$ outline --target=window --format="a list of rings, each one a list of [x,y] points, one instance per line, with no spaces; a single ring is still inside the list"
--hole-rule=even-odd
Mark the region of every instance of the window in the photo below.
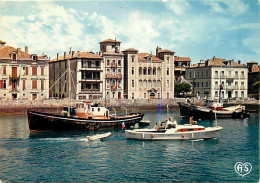
[[[238,71],[235,71],[235,76],[238,77]]]
[[[215,97],[218,97],[218,91],[215,91]]]
[[[192,73],[190,71],[190,78],[192,78]]]
[[[241,71],[241,76],[244,77],[244,71]]]
[[[221,71],[221,75],[224,76],[224,71]]]
[[[41,80],[41,90],[44,90],[44,80]]]
[[[208,87],[208,82],[206,82],[206,87]]]
[[[110,69],[107,69],[107,74],[109,74],[110,73]]]
[[[44,67],[42,67],[41,70],[41,75],[44,75]]]
[[[4,65],[3,70],[3,75],[6,75],[6,67]]]
[[[144,68],[143,71],[143,75],[146,75],[147,73],[147,68]]]
[[[215,71],[215,76],[218,76],[218,71]]]
[[[148,75],[151,75],[152,73],[152,68],[150,66],[148,69]]]
[[[134,87],[134,80],[132,80],[132,87]]]
[[[142,75],[142,69],[143,68],[139,67],[139,75]]]
[[[153,75],[156,75],[156,68],[153,68]]]
[[[201,77],[203,77],[203,71],[201,71]]]
[[[167,68],[167,75],[169,75],[169,68]]]
[[[118,66],[121,66],[121,60],[118,60]]]
[[[208,71],[206,71],[206,76],[208,76]]]
[[[146,99],[146,93],[144,93],[144,99]]]
[[[169,93],[167,93],[167,100],[169,97]]]
[[[197,87],[199,87],[199,81],[197,84]]]
[[[37,60],[37,56],[35,55],[33,55],[32,58],[33,61],[36,61]]]
[[[107,60],[107,65],[110,65],[110,60]]]
[[[169,88],[169,80],[167,80],[167,88]]]
[[[241,91],[241,97],[244,98],[244,91]]]
[[[37,89],[37,80],[32,80],[32,89]]]
[[[26,80],[23,80],[23,90],[27,89],[26,88]]]
[[[32,67],[32,75],[37,75],[37,67]]]
[[[203,87],[203,81],[201,84],[201,87]]]
[[[142,87],[142,80],[139,80],[139,87]]]
[[[132,75],[134,75],[134,67],[132,67]]]
[[[132,93],[132,99],[134,99],[134,93]]]
[[[132,62],[134,62],[134,56],[132,56]]]

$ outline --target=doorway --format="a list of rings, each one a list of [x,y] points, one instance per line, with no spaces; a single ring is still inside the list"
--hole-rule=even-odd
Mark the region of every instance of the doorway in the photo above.
[[[17,99],[17,94],[12,94],[12,99],[14,99],[12,100]]]
[[[154,99],[155,97],[155,93],[150,93],[150,99]]]
[[[232,92],[230,91],[228,91],[228,98],[231,98],[232,96]]]

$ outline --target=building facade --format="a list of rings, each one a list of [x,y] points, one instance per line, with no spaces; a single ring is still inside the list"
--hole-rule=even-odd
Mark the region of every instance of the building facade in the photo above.
[[[123,54],[120,50],[120,41],[111,39],[108,39],[101,42],[100,43],[100,55],[102,56],[104,64],[103,69],[104,67],[104,76],[103,89],[104,97],[107,99],[121,99],[123,98],[124,90],[124,69]]]
[[[218,98],[220,94],[220,98],[236,98],[240,97],[245,99],[247,96],[248,69],[246,65],[242,64],[241,65],[241,61],[236,62],[235,63],[233,59],[228,61],[224,59],[214,57],[205,61],[201,60],[200,63],[196,64],[191,67],[186,69],[186,74],[185,78],[191,83],[193,84],[193,91],[196,96],[200,98]]]
[[[252,97],[258,99],[259,99],[260,89],[259,91],[259,86],[257,87],[258,86],[254,86],[252,85],[258,81],[259,83],[260,81],[260,71],[259,67],[258,62],[254,61],[249,61],[251,62],[247,62],[248,70],[249,70],[248,73],[248,97]]]
[[[47,98],[49,97],[49,58],[45,55],[39,56],[35,54],[28,54],[28,46],[25,46],[25,51],[23,51],[19,48],[16,48],[6,45],[6,43],[0,40],[0,99],[16,99],[33,100]]]
[[[103,96],[103,66],[102,59],[99,55],[92,52],[79,52],[75,53],[75,51],[70,51],[68,55],[65,51],[64,55],[60,56],[57,53],[57,58],[51,60],[49,65],[50,71],[50,96],[60,98],[68,98],[69,92],[69,72],[67,72],[70,65],[71,74],[71,78],[70,83],[71,83],[70,98],[80,100],[84,100],[101,99]]]
[[[149,99],[160,98],[165,99],[170,98],[174,98],[174,52],[169,50],[162,50],[158,46],[156,50],[156,56],[148,53],[138,53],[138,50],[131,48],[127,49],[123,51],[124,55],[124,74],[125,82],[124,86],[125,98],[132,99]]]
[[[176,81],[181,78],[185,78],[186,68],[190,67],[191,60],[190,57],[184,57],[174,56],[174,62],[175,66],[174,69],[175,81]]]

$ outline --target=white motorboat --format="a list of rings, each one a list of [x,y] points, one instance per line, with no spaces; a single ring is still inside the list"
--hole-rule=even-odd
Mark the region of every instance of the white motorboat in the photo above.
[[[125,130],[125,134],[126,138],[130,139],[147,140],[187,140],[206,139],[210,139],[219,137],[219,135],[223,127],[218,126],[214,127],[206,127],[199,125],[188,124],[182,125],[178,125],[176,121],[172,121],[169,117],[169,120],[162,122],[158,125],[157,125],[152,129],[143,129]]]
[[[111,134],[111,132],[106,132],[108,133],[93,135],[94,136],[89,136],[86,138],[90,141],[101,139],[103,139],[109,137]]]

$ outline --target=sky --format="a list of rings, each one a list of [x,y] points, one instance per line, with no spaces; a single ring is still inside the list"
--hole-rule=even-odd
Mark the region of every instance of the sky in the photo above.
[[[0,2],[0,40],[4,41],[9,45],[17,48],[19,47],[24,50],[24,46],[29,46],[29,52],[41,55],[43,52],[53,59],[57,53],[63,54],[64,50],[68,53],[70,48],[76,51],[88,51],[99,52],[99,42],[109,38],[116,39],[121,41],[121,51],[128,48],[134,48],[142,52],[151,53],[155,54],[156,46],[174,51],[176,56],[185,57],[190,57],[193,64],[198,62],[202,59],[206,60],[215,56],[219,58],[240,60],[244,63],[251,61],[260,61],[260,33],[259,0],[156,0],[144,1],[136,0],[132,1],[128,0],[122,0],[74,1],[70,0],[64,1],[11,1],[5,0]]]

